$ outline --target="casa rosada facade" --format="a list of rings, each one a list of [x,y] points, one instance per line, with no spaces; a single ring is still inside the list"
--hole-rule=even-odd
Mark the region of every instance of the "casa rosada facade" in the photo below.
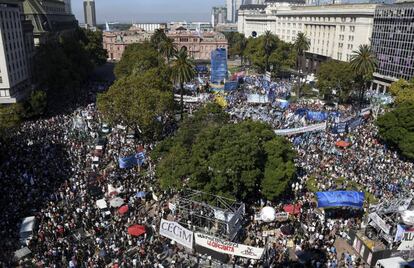
[[[225,37],[222,33],[214,32],[204,32],[180,30],[166,32],[167,36],[173,39],[177,49],[181,49],[182,47],[186,47],[190,56],[196,60],[210,60],[210,53],[217,48],[228,48],[228,43]],[[151,34],[144,31],[133,30],[135,31],[128,30],[130,31],[108,32],[103,32],[103,46],[108,51],[108,60],[119,61],[121,58],[123,53],[128,45],[135,43],[140,43],[150,40]]]

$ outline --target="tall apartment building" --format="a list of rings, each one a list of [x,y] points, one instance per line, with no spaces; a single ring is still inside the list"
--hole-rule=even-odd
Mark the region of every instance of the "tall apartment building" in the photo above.
[[[227,8],[225,7],[213,7],[212,10],[212,14],[211,23],[213,27],[215,27],[220,24],[225,24],[227,21]]]
[[[329,58],[342,61],[350,61],[352,53],[360,44],[369,44],[373,26],[374,15],[376,6],[375,4],[356,4],[312,6],[297,5],[298,1],[287,3],[276,3],[265,6],[258,6],[254,9],[242,8],[239,12],[238,31],[245,34],[246,36],[250,36],[254,33],[259,36],[268,30],[277,35],[281,40],[292,43],[295,39],[297,33],[302,32],[310,39],[310,48],[306,54],[306,68],[308,72],[315,72],[321,62]]]
[[[66,13],[68,14],[72,14],[71,4],[71,0],[64,0],[65,8]]]
[[[95,27],[96,27],[96,20],[95,1],[93,0],[84,0],[83,4],[84,8],[84,20],[86,27],[90,28]]]
[[[374,74],[373,88],[381,91],[386,89],[394,81],[400,79],[404,79],[408,80],[414,77],[414,3],[401,3],[390,5],[378,6],[375,12],[373,32],[371,40],[373,49],[379,62],[378,68]]]
[[[18,0],[7,4],[0,4],[0,103],[14,103],[24,98],[26,95],[30,87],[30,73],[29,54],[33,52],[33,35],[29,32],[32,30],[30,23],[28,24],[24,19],[22,12],[22,7]]]
[[[238,11],[241,5],[243,5],[244,1],[242,0],[226,0],[227,16],[227,21],[231,23],[237,22],[238,18]]]

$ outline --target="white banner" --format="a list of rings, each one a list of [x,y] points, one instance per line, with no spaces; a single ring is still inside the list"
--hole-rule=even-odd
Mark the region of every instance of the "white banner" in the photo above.
[[[413,250],[414,248],[414,229],[412,228],[407,230],[406,230],[403,235],[400,246],[399,245],[398,250]]]
[[[284,221],[288,220],[289,214],[285,212],[279,212],[281,213],[276,213],[275,216],[275,220],[278,221]]]
[[[274,131],[276,135],[289,135],[302,133],[314,131],[322,131],[326,129],[326,122],[324,123],[316,124],[304,127],[288,129],[279,129]]]
[[[193,248],[193,232],[183,227],[179,224],[178,223],[162,219],[160,225],[160,229],[159,231],[161,235],[166,237],[177,242],[178,243],[187,247],[191,249]]]
[[[199,245],[207,248],[221,253],[239,256],[247,258],[256,259],[261,259],[265,248],[259,248],[247,246],[248,245],[239,244],[208,235],[200,233],[195,233],[195,243]]]

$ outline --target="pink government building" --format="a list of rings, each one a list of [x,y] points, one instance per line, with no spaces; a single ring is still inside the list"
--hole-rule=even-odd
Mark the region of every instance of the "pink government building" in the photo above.
[[[185,47],[187,48],[190,56],[197,60],[210,60],[210,52],[218,48],[228,48],[228,43],[225,37],[222,33],[214,32],[208,32],[188,31],[184,29],[177,29],[177,30],[166,32],[167,36],[173,39],[178,49]],[[133,27],[126,31],[103,32],[103,46],[108,51],[108,60],[118,61],[120,60],[124,51],[129,44],[140,43],[150,40],[152,34],[144,31],[138,28]]]

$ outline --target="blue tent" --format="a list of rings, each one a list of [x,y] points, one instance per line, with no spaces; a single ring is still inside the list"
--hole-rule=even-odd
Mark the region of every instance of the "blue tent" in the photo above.
[[[329,207],[353,207],[362,208],[364,200],[364,192],[348,191],[330,191],[326,192],[316,192],[317,197],[318,201],[318,208]]]

